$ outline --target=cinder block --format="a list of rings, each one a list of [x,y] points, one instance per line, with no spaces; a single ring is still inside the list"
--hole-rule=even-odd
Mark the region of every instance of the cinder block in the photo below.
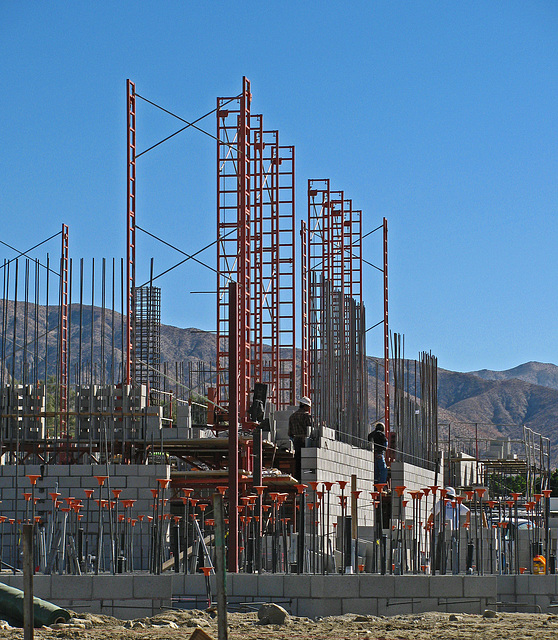
[[[359,577],[360,589],[360,597],[378,597],[387,598],[394,597],[395,593],[395,580],[399,576],[366,574],[361,574]]]
[[[424,598],[429,596],[429,576],[424,576],[414,575],[412,576],[396,576],[395,581],[395,597]]]
[[[127,483],[127,487],[130,488],[145,488],[147,483],[146,482],[146,478],[144,477],[139,476],[133,477],[135,476],[130,476],[126,479]]]
[[[463,597],[463,576],[455,576],[431,576],[428,578],[429,586],[429,596],[432,598],[445,597],[449,597],[453,598],[458,597]]]
[[[133,585],[133,598],[151,598],[155,596],[159,598],[170,598],[173,591],[173,575],[132,575]]]
[[[490,597],[497,598],[497,576],[464,576],[463,580],[464,582],[464,598],[475,597]]]
[[[390,616],[411,614],[413,611],[413,603],[412,598],[388,598],[390,599],[378,598],[378,615]]]
[[[286,576],[278,574],[263,574],[258,577],[257,581],[258,597],[266,599],[277,597],[284,597],[284,580]]]
[[[258,593],[258,586],[257,584],[258,576],[254,574],[229,574],[227,577],[227,584],[229,593],[234,596],[244,596],[255,597]]]
[[[73,599],[88,599],[92,597],[93,593],[93,575],[87,575],[77,576],[71,575],[50,575],[51,585],[51,596],[56,602],[56,598],[66,598],[70,597]]]
[[[506,599],[506,596],[509,600],[509,596],[515,596],[516,590],[516,576],[512,575],[497,575],[497,591],[498,599]]]
[[[322,596],[331,598],[338,597],[357,598],[359,595],[359,575],[331,575],[327,576],[312,576],[312,581],[311,592],[313,596],[317,595],[314,591],[314,578],[323,578],[320,585],[320,580],[316,581],[316,591],[322,589]]]
[[[445,607],[440,609],[439,598],[418,598],[413,600],[412,607],[413,613],[422,613],[436,611],[445,611]]]
[[[112,616],[121,620],[133,620],[139,618],[150,617],[154,614],[152,602],[148,607],[142,607],[136,606],[136,601],[129,601],[132,603],[128,606],[119,606],[115,605],[112,609]]]
[[[377,598],[342,598],[342,614],[349,613],[364,615],[378,615],[378,602]]]
[[[528,575],[527,590],[529,594],[556,594],[556,575]]]
[[[133,584],[134,576],[130,575],[109,575],[105,576],[97,575],[92,577],[93,583],[93,599],[101,599],[105,600],[118,598],[121,599],[133,598]]]
[[[81,464],[79,465],[72,465],[70,468],[70,472],[72,476],[87,476],[92,475],[92,466],[87,464]]]
[[[329,616],[341,615],[342,611],[342,598],[324,598],[310,599],[302,598],[298,600],[298,615],[309,617],[314,619]]]
[[[291,598],[309,598],[311,594],[310,581],[312,576],[308,575],[285,575],[284,578],[283,587],[284,597]]]

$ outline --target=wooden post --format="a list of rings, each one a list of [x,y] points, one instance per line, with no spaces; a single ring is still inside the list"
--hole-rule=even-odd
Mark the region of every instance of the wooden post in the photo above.
[[[215,538],[216,560],[217,611],[218,619],[218,640],[227,640],[228,636],[227,623],[227,604],[226,581],[226,566],[225,543],[224,537],[225,532],[223,498],[220,493],[214,493],[213,499],[215,526]]]
[[[33,640],[34,632],[33,586],[34,562],[33,535],[34,525],[28,524],[23,524],[23,589],[24,593],[23,614],[24,640]]]

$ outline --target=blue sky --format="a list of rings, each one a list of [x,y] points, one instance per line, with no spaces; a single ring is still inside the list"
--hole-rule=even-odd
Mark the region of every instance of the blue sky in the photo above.
[[[139,93],[189,120],[215,107],[216,97],[238,94],[243,74],[252,82],[252,113],[263,113],[266,128],[279,129],[281,143],[296,145],[297,219],[306,214],[306,179],[327,177],[363,211],[364,231],[374,228],[387,216],[390,242],[390,328],[406,335],[406,355],[415,358],[420,350],[433,351],[441,367],[464,371],[482,368],[505,369],[530,360],[558,363],[558,266],[554,256],[558,240],[558,54],[558,3],[526,2],[263,2],[9,2],[0,2],[0,123],[0,239],[23,250],[56,232],[63,221],[70,226],[70,249],[73,260],[125,255],[126,164],[125,80],[131,77]],[[138,160],[138,224],[190,253],[215,239],[215,142],[199,133],[187,131]],[[215,329],[214,297],[189,292],[216,289],[211,271],[188,265],[161,280],[164,323]],[[143,103],[138,104],[138,150],[142,150],[177,129],[179,122]],[[180,256],[140,234],[138,238],[138,279],[147,278],[152,255],[157,272],[177,262]],[[381,279],[374,269],[364,268],[368,324],[381,320]],[[380,237],[376,234],[366,241],[365,258],[377,264],[381,261]],[[381,354],[381,328],[369,331],[368,354]],[[58,239],[33,254],[58,256]],[[214,133],[215,121],[210,117],[203,126]],[[214,265],[213,248],[203,256]],[[1,247],[0,260],[14,253]]]

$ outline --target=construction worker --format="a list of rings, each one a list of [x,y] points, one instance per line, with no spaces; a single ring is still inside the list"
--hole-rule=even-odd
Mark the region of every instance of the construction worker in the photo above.
[[[388,442],[385,433],[385,426],[382,422],[378,422],[368,436],[368,441],[373,443],[374,461],[374,484],[383,484],[387,483],[388,471],[385,458],[386,451]]]
[[[301,470],[301,450],[305,446],[311,424],[311,400],[305,396],[299,400],[299,408],[290,415],[289,420],[288,434],[293,443],[295,452],[295,476],[298,481],[302,483]]]

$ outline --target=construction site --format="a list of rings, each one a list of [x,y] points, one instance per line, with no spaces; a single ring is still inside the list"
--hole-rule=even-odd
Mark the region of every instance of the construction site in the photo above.
[[[427,350],[410,359],[406,356],[404,335],[389,330],[388,221],[363,213],[342,186],[324,178],[305,178],[308,192],[298,195],[295,217],[295,147],[260,114],[251,113],[252,87],[244,77],[238,95],[217,98],[216,109],[192,122],[180,118],[180,129],[210,130],[216,149],[216,236],[209,245],[180,259],[205,265],[215,273],[215,361],[162,362],[161,317],[166,295],[151,261],[149,282],[136,282],[136,264],[149,265],[150,257],[136,255],[136,234],[145,233],[171,247],[170,240],[142,227],[141,210],[136,211],[136,158],[152,149],[136,149],[136,105],[141,101],[170,113],[153,98],[142,97],[131,80],[126,82],[127,162],[126,257],[90,263],[71,255],[71,231],[66,224],[41,244],[56,243],[56,252],[37,259],[36,247],[5,246],[0,323],[0,581],[13,587],[22,587],[22,526],[33,524],[35,594],[77,611],[103,613],[129,619],[171,608],[204,609],[214,604],[216,555],[224,535],[229,607],[276,602],[295,615],[313,617],[350,613],[384,615],[430,611],[481,613],[489,606],[505,611],[547,612],[558,606],[557,535],[550,486],[550,441],[525,427],[523,441],[501,441],[452,435],[438,420],[437,357]],[[308,426],[298,451],[291,440],[290,417],[304,405],[309,411]],[[369,266],[384,306],[365,309],[362,272]],[[383,353],[366,354],[366,337],[369,330],[382,333]],[[362,242],[374,233],[382,247],[377,256],[364,251]],[[378,449],[369,436],[381,422],[387,445]],[[507,478],[524,477],[526,491],[510,492]],[[387,462],[388,480],[375,477],[375,458]],[[221,496],[225,512],[216,514],[215,495]],[[215,521],[224,516],[224,533]]]

